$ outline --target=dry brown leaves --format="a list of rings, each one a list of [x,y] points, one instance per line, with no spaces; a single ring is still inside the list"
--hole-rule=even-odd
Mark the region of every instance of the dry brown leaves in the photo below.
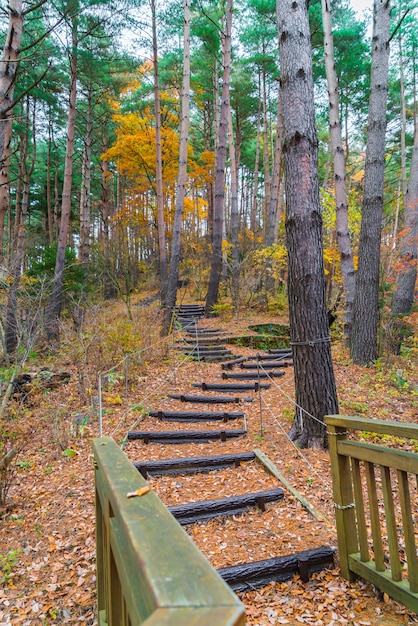
[[[183,424],[157,421],[142,412],[159,408],[170,410],[244,410],[247,418],[248,437],[204,444],[164,445],[131,442],[126,447],[127,455],[135,461],[239,452],[261,448],[273,461],[285,476],[331,523],[319,522],[310,516],[293,496],[285,492],[284,501],[268,504],[265,513],[253,508],[242,515],[219,518],[188,526],[187,532],[215,567],[278,556],[326,544],[336,546],[328,452],[296,449],[284,437],[291,423],[293,385],[291,369],[262,394],[262,404],[257,394],[251,393],[255,401],[236,405],[191,405],[167,398],[168,393],[202,393],[191,386],[195,382],[221,382],[219,364],[192,363],[172,351],[168,359],[141,364],[141,370],[130,372],[129,397],[126,404],[123,380],[107,391],[103,431],[120,443],[131,428],[157,430],[242,428],[244,422]],[[95,601],[94,488],[90,438],[97,435],[97,421],[89,421],[88,437],[79,438],[71,428],[71,416],[87,409],[80,405],[75,380],[65,387],[39,395],[24,415],[32,432],[18,458],[17,476],[10,494],[10,505],[0,513],[1,563],[3,582],[0,588],[0,625],[50,624],[96,624]],[[306,585],[296,576],[292,580],[239,594],[246,607],[248,624],[264,626],[275,624],[344,624],[368,626],[377,622],[390,626],[417,622],[417,617],[361,580],[352,584],[341,578],[338,567],[315,574]],[[335,348],[336,370],[342,412],[416,422],[417,410],[410,391],[388,384],[385,372],[353,367],[343,349]],[[150,478],[149,483],[167,505],[228,496],[280,486],[257,462],[250,462],[236,468],[200,475]],[[255,319],[230,322],[232,332],[241,331]],[[64,455],[59,439],[64,431],[66,447],[75,449],[73,455]],[[251,349],[234,347],[234,353],[255,354]],[[56,428],[58,411],[64,421]]]

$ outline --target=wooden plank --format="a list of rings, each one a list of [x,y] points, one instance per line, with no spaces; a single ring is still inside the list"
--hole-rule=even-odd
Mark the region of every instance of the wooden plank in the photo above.
[[[242,626],[246,625],[245,616],[239,608],[233,607],[195,608],[159,608],[146,622],[146,626]]]
[[[323,521],[331,525],[330,520],[322,513],[315,508],[292,484],[287,481],[273,462],[264,452],[259,449],[255,449],[254,453],[259,460],[263,465],[267,471],[280,480],[287,490],[295,496],[306,510],[316,519],[319,521]]]
[[[162,420],[183,422],[184,421],[198,422],[203,421],[223,421],[225,422],[245,417],[243,412],[220,412],[216,411],[212,412],[186,411],[180,412],[170,411],[154,410],[148,412],[148,415],[152,417],[156,417]]]
[[[325,419],[326,423],[334,426],[338,426],[342,428],[393,435],[394,436],[409,439],[418,439],[418,424],[404,424],[399,422],[374,419],[368,419],[355,416],[333,415],[328,415]]]
[[[346,437],[346,432],[344,428],[339,425],[328,424],[328,415],[324,420],[328,427],[328,436],[333,487],[334,502],[339,552],[341,575],[349,580],[354,580],[355,576],[351,571],[349,565],[349,555],[358,551],[358,538],[355,517],[351,472],[350,459],[339,454],[339,446]]]
[[[247,383],[249,384],[241,383],[207,383],[204,382],[200,383],[194,383],[192,387],[200,388],[205,391],[231,391],[242,392],[251,390],[256,391],[260,389],[266,389],[270,388],[270,384],[266,383]]]
[[[108,511],[105,521],[113,562],[113,577],[106,581],[111,587],[118,578],[123,597],[123,604],[131,624],[140,624],[161,608],[174,609],[215,610],[213,624],[239,624],[240,615],[244,616],[244,608],[186,534],[176,522],[152,490],[142,497],[127,499],[126,494],[146,485],[145,481],[112,439],[105,437],[93,441],[96,477],[101,477],[96,483],[101,503],[108,502]],[[109,626],[115,626],[110,614],[102,615],[102,621],[108,621]],[[124,607],[118,611],[122,616],[126,613]],[[231,615],[235,615],[236,622],[231,621]],[[113,593],[108,586],[106,594]],[[221,615],[225,610],[225,622]],[[184,626],[190,623],[183,620]]]
[[[369,462],[374,464],[392,468],[414,474],[418,474],[418,454],[385,447],[372,444],[348,440],[344,440],[338,442],[338,454],[349,457],[356,458],[361,461]]]
[[[193,457],[187,457],[153,461],[146,461],[134,462],[134,465],[145,479],[148,474],[153,475],[191,473],[203,471],[213,471],[222,468],[239,466],[241,462],[248,462],[255,459],[255,453],[251,452],[243,452],[245,453],[228,454],[224,455]]]
[[[221,404],[247,402],[253,402],[253,398],[234,397],[220,396],[197,396],[191,395],[173,394],[169,394],[168,397],[174,399],[178,399],[183,402]]]
[[[418,593],[418,567],[416,547],[414,527],[414,521],[412,515],[408,477],[406,472],[398,471],[397,474],[403,525],[403,531],[405,539],[405,548],[408,570],[408,576],[411,592]]]
[[[364,502],[362,480],[361,475],[360,464],[357,459],[351,459],[353,485],[357,526],[361,558],[365,562],[369,561],[370,556],[369,555],[368,541],[366,520]]]
[[[418,613],[418,593],[411,592],[410,587],[407,581],[401,581],[397,582],[392,580],[391,573],[389,570],[382,572],[377,571],[374,562],[365,563],[361,561],[359,554],[351,554],[349,561],[350,570],[354,572],[359,576],[369,581],[382,591],[386,592],[388,595],[413,611]]]
[[[366,478],[369,504],[371,528],[373,544],[375,566],[377,571],[384,571],[385,569],[383,548],[380,521],[380,517],[376,484],[375,473],[375,469],[373,463],[366,462],[365,465]]]
[[[397,533],[397,526],[396,521],[390,469],[385,467],[381,467],[382,487],[384,499],[385,512],[387,535],[389,548],[390,562],[393,581],[400,581],[402,578],[402,569],[399,554],[399,545]]]
[[[280,360],[275,361],[267,361],[258,363],[248,362],[248,361],[241,364],[240,367],[242,369],[256,369],[256,370],[260,369],[260,371],[280,368],[282,367],[287,368],[285,367],[293,366],[293,362]]]
[[[226,439],[234,438],[246,435],[247,431],[243,429],[237,430],[213,430],[205,431],[201,430],[191,431],[129,431],[126,438],[130,441],[137,440],[143,440],[145,444],[153,442],[173,444],[176,443],[203,442],[220,439],[222,441],[226,441]]]
[[[282,371],[266,372],[261,371],[257,372],[250,371],[252,372],[230,373],[222,372],[222,379],[252,380],[264,379],[273,378],[278,378],[284,376],[285,372]]]
[[[244,513],[248,507],[259,505],[264,510],[265,503],[273,502],[283,499],[284,493],[281,488],[274,489],[216,499],[188,503],[167,507],[180,524],[185,525],[209,519],[215,517],[228,515],[229,516]]]
[[[272,580],[279,582],[290,579],[300,571],[300,563],[306,564],[308,571],[308,575],[333,565],[335,550],[327,546],[323,546],[314,549],[264,560],[226,567],[217,570],[222,577],[234,591],[246,591],[269,584]]]

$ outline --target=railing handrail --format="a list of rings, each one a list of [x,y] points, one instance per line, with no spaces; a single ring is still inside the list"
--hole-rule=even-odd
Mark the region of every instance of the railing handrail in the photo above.
[[[395,436],[400,439],[418,440],[418,425],[363,418],[354,416],[332,415],[324,417],[328,433],[341,573],[345,578],[352,580],[359,575],[418,613],[418,567],[413,516],[412,512],[409,474],[418,477],[418,454],[377,444],[348,439],[349,430]],[[407,577],[402,574],[404,566],[399,553],[399,521],[401,521],[406,555]],[[389,564],[387,564],[383,547],[382,522],[381,515],[384,509],[386,538],[389,551]],[[370,537],[367,528],[366,503],[370,514]],[[396,513],[394,493],[398,496],[400,514]],[[378,467],[382,481],[379,487],[375,473]],[[363,498],[365,488],[367,492],[367,499]],[[373,545],[371,550],[369,545],[371,538]],[[397,481],[392,480],[395,473]]]
[[[127,497],[128,494],[144,487],[147,483],[134,466],[111,438],[102,437],[93,441],[96,481],[96,523],[98,603],[99,623],[103,625],[175,624],[185,626],[189,624],[229,626],[240,626],[246,623],[244,607],[152,490],[142,497]]]

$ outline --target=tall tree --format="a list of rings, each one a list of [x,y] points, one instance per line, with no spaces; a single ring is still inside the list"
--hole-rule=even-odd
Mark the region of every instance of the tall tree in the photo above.
[[[14,88],[19,58],[23,27],[23,21],[22,0],[10,0],[7,7],[9,20],[7,33],[0,64],[0,262],[4,255],[3,248],[4,244],[3,240],[5,220],[8,204],[9,188],[8,184],[10,161],[10,147],[11,143],[14,99]]]
[[[288,278],[290,335],[294,358],[295,385],[297,410],[289,436],[302,447],[325,447],[327,443],[326,429],[323,423],[324,415],[339,412],[332,361],[326,302],[322,239],[322,220],[319,193],[318,170],[318,145],[315,120],[311,46],[307,6],[305,0],[277,0],[280,64],[280,78],[282,98],[286,207],[286,232],[288,255]]]
[[[190,92],[190,5],[189,0],[183,0],[184,25],[183,44],[183,75],[181,99],[180,137],[179,154],[179,165],[177,185],[175,207],[169,274],[165,307],[163,330],[165,334],[169,329],[172,310],[176,302],[180,257],[182,224],[186,191],[189,124]]]
[[[206,298],[206,309],[207,315],[211,315],[213,305],[217,302],[222,268],[222,244],[224,219],[225,179],[225,173],[227,149],[228,113],[230,102],[229,94],[231,67],[231,46],[232,12],[233,0],[227,0],[225,12],[225,29],[222,35],[223,47],[223,67],[222,90],[219,125],[218,142],[216,153],[215,186],[215,194],[213,224],[213,249],[211,263],[211,269],[208,290]]]
[[[79,3],[75,2],[69,12],[71,43],[69,52],[70,70],[70,81],[66,146],[64,177],[61,206],[61,215],[57,246],[55,270],[51,294],[46,307],[45,316],[45,325],[48,341],[55,342],[59,337],[59,329],[58,325],[63,301],[63,286],[65,262],[65,254],[67,243],[70,223],[73,162],[75,131],[77,87],[77,59],[79,8]]]
[[[374,0],[371,80],[369,108],[362,217],[359,246],[359,258],[356,279],[356,289],[353,307],[353,321],[351,343],[351,357],[358,364],[369,365],[377,358],[378,352],[377,339],[379,311],[379,287],[381,230],[383,211],[387,96],[388,92],[388,74],[390,31],[390,0]]]
[[[325,66],[329,99],[329,119],[330,139],[334,160],[334,180],[336,211],[336,224],[337,240],[340,256],[341,273],[343,282],[345,310],[344,325],[345,336],[348,342],[351,334],[352,312],[355,290],[355,274],[353,256],[351,245],[348,218],[348,207],[345,157],[341,131],[339,98],[338,93],[338,81],[336,72],[334,50],[334,42],[332,28],[331,5],[330,0],[322,0],[322,15],[324,35]]]
[[[413,153],[412,153],[410,174],[404,209],[404,225],[403,236],[401,240],[401,270],[399,271],[396,283],[396,289],[393,298],[391,311],[393,315],[405,315],[411,312],[414,300],[415,288],[417,273],[418,251],[418,126],[415,124]]]
[[[151,7],[152,23],[153,61],[154,95],[155,129],[156,155],[156,190],[159,255],[161,290],[161,300],[164,307],[165,305],[168,275],[164,210],[164,202],[162,164],[161,131],[161,113],[160,100],[159,77],[158,46],[157,35],[156,0],[150,0]]]

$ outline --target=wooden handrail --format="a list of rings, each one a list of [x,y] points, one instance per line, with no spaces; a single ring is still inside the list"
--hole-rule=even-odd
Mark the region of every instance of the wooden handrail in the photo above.
[[[240,626],[246,623],[244,606],[221,578],[152,490],[140,497],[127,498],[127,494],[143,488],[147,483],[126,456],[111,438],[102,437],[93,441],[96,494],[96,530],[98,613],[100,626],[136,626],[141,624],[180,626],[196,625],[203,626]]]
[[[418,567],[409,478],[413,476],[415,490],[418,476],[418,454],[371,443],[348,439],[349,431],[364,431],[406,439],[418,440],[418,425],[338,415],[325,416],[328,433],[341,573],[345,578],[352,580],[358,575],[366,579],[414,611],[418,612]],[[399,540],[404,539],[406,559],[405,563],[400,559]]]

